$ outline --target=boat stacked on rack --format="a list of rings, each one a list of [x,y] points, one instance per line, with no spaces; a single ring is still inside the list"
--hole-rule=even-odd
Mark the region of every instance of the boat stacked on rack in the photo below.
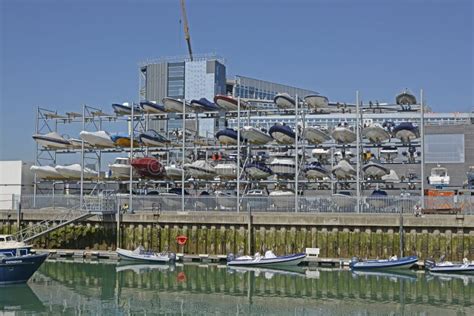
[[[430,185],[440,187],[449,185],[450,181],[450,177],[448,174],[447,168],[439,166],[438,164],[438,166],[431,169],[431,173],[429,177],[428,178],[428,182]]]
[[[296,135],[294,130],[289,126],[284,124],[277,123],[269,129],[269,133],[273,139],[275,139],[278,143],[286,145],[291,145],[295,143],[295,139]]]
[[[69,165],[59,165],[55,166],[56,171],[63,177],[69,179],[80,179],[81,175],[82,169],[80,164],[73,164]],[[98,178],[99,174],[99,173],[93,170],[86,167],[83,169],[83,173],[84,179],[90,180],[96,178]]]
[[[140,177],[155,179],[161,179],[165,174],[165,168],[157,158],[151,157],[145,157],[141,158],[136,158],[132,159],[131,164],[136,171]]]
[[[219,161],[215,166],[214,168],[217,176],[221,179],[231,180],[232,179],[236,179],[237,175],[237,165],[235,161]]]
[[[35,174],[37,178],[47,180],[62,180],[66,178],[58,172],[55,167],[51,166],[38,166],[34,165],[30,167],[30,170]]]
[[[293,190],[285,188],[276,188],[275,190],[269,193],[269,196],[270,200],[276,208],[288,208],[293,205],[294,205],[295,201],[295,193]]]
[[[321,148],[314,148],[311,152],[313,158],[315,158],[320,162],[328,162],[330,157],[330,151],[329,149]]]
[[[46,148],[57,149],[66,149],[72,146],[71,142],[60,135],[56,132],[49,132],[51,133],[43,134],[36,134],[32,136],[35,141],[40,145]]]
[[[171,141],[157,132],[157,131],[151,129],[143,133],[139,134],[138,138],[141,143],[145,146],[150,147],[165,147],[171,144]]]
[[[216,95],[214,98],[214,103],[218,105],[218,107],[219,107],[225,111],[238,111],[239,104],[239,100],[234,98],[230,96],[220,95]],[[240,100],[240,110],[249,109],[250,105],[246,102],[242,100]]]
[[[192,113],[193,109],[190,104],[186,101],[169,97],[166,97],[162,100],[164,108],[166,112],[175,113],[183,113],[183,109],[184,109],[186,113]]]
[[[376,144],[381,144],[386,141],[390,139],[390,134],[381,124],[377,123],[371,123],[366,125],[365,125],[362,130],[362,136],[370,141],[371,143]]]
[[[296,169],[295,160],[292,158],[287,157],[289,156],[279,156],[273,158],[269,165],[272,171],[272,173],[282,178],[294,178]]]
[[[154,101],[143,101],[139,103],[144,112],[150,114],[162,114],[166,113],[165,107],[161,105]]]
[[[352,129],[347,122],[344,122],[340,123],[333,129],[332,134],[333,139],[338,143],[343,144],[348,144],[354,142],[356,139],[356,135],[354,131]]]
[[[131,137],[127,134],[113,134],[115,135],[110,135],[111,139],[117,147],[123,147],[128,148],[131,146],[132,140],[131,142]],[[133,143],[133,147],[137,147],[140,145],[136,138],[134,138]]]
[[[329,106],[329,102],[327,97],[319,95],[320,94],[311,94],[313,95],[308,95],[304,97],[304,100],[307,105],[311,108],[316,109],[326,108]]]
[[[214,103],[210,101],[205,98],[202,98],[197,100],[195,99],[190,102],[191,107],[197,112],[216,112],[220,111],[220,108]]]
[[[388,194],[387,192],[382,190],[376,189],[370,195],[366,197],[366,201],[370,207],[377,208],[381,208],[386,207],[388,206],[390,201],[388,198]]]
[[[251,179],[258,180],[264,180],[271,176],[273,173],[271,168],[267,166],[264,162],[252,162],[245,165],[244,170],[248,175]]]
[[[321,180],[329,177],[330,175],[330,171],[323,167],[321,163],[314,161],[305,165],[303,171],[305,174],[307,179],[316,180]]]
[[[305,126],[304,129],[302,127],[302,134],[304,139],[308,141],[308,143],[318,145],[327,141],[331,140],[331,137],[327,128],[316,126]]]
[[[211,164],[204,160],[197,160],[192,163],[184,165],[185,170],[187,170],[192,178],[206,180],[211,180],[215,178],[216,177],[216,173],[215,169]]]
[[[419,131],[417,127],[412,124],[414,123],[408,122],[402,122],[393,128],[392,133],[393,137],[400,139],[403,144],[408,144],[413,140],[420,137]]]
[[[81,131],[80,134],[80,138],[91,145],[91,146],[99,148],[111,148],[115,147],[115,144],[108,132],[104,131],[88,132],[90,131]]]
[[[354,167],[347,161],[343,159],[339,161],[337,165],[336,165],[332,168],[332,172],[337,179],[340,180],[348,180],[353,179],[356,175],[357,173]]]
[[[222,145],[237,145],[238,141],[238,134],[236,130],[229,128],[225,128],[225,129],[218,131],[215,136]],[[240,139],[243,143],[243,139],[241,135]]]
[[[362,167],[362,171],[363,171],[366,178],[375,179],[382,179],[382,177],[387,175],[390,174],[390,169],[389,169],[385,167],[380,163],[376,161],[372,160],[367,163]]]
[[[185,171],[179,166],[175,164],[165,165],[165,172],[166,178],[170,179],[171,180],[181,180],[184,172],[184,175],[186,179],[188,175],[186,171]]]
[[[353,196],[351,192],[349,191],[341,191],[337,193],[334,193],[332,196],[335,203],[338,207],[346,209],[347,208],[351,208],[355,206],[357,201],[357,198]],[[350,209],[351,211],[354,209]]]
[[[138,106],[134,105],[131,105],[128,103],[126,102],[122,104],[115,104],[117,103],[112,104],[112,107],[117,115],[131,115],[132,113],[132,106],[133,106],[133,109],[134,115],[138,115],[142,113],[142,109]]]
[[[287,93],[278,93],[274,98],[274,102],[278,108],[283,109],[295,109],[295,99],[292,97]]]
[[[135,169],[134,170],[130,164],[130,158],[125,158],[119,157],[115,159],[113,163],[108,165],[108,166],[111,171],[111,176],[114,178],[122,179],[126,179],[130,177],[130,172],[132,169],[132,177],[137,177],[137,173]]]
[[[269,134],[268,136],[266,129],[254,127],[252,126],[244,126],[241,130],[241,136],[245,139],[251,144],[254,145],[264,145],[274,140],[273,139]]]
[[[387,162],[393,162],[394,159],[397,158],[398,154],[398,149],[396,146],[390,145],[385,145],[387,146],[383,146],[380,151],[380,156],[384,158]]]

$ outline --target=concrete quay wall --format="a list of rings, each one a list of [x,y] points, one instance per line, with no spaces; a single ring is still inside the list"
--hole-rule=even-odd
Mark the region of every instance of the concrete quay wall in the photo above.
[[[95,216],[81,222],[77,222],[54,231],[47,235],[34,240],[34,246],[42,248],[114,250],[118,242],[122,248],[132,249],[140,245],[156,251],[167,250],[192,254],[224,255],[230,252],[235,253],[241,252],[250,253],[271,249],[278,254],[302,252],[308,247],[320,247],[321,257],[336,258],[348,258],[355,256],[366,258],[387,257],[400,252],[400,216],[392,214],[385,215],[377,214],[334,214],[257,213],[251,216],[247,214],[215,212],[198,213],[194,212],[185,213],[169,212],[159,214],[142,212],[135,214],[125,214],[121,216],[119,226],[115,215],[100,217]],[[459,261],[466,257],[474,261],[474,216],[434,215],[419,217],[403,215],[403,245],[404,255],[417,254],[422,260],[431,256],[437,258],[445,253],[449,260]],[[20,220],[13,214],[0,213],[0,233],[15,233],[19,224],[23,228],[54,216],[54,212],[37,210],[33,211],[23,210]],[[188,236],[188,241],[184,247],[178,245],[175,238],[180,235]]]

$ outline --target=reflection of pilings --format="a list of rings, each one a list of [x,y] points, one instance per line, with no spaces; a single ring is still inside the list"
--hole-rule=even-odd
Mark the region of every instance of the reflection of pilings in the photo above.
[[[467,286],[462,279],[443,280],[436,277],[430,277],[417,274],[401,275],[397,274],[365,275],[356,275],[348,271],[339,270],[325,271],[320,271],[318,279],[310,278],[293,274],[289,275],[266,272],[257,273],[232,271],[213,265],[202,267],[195,265],[178,266],[174,269],[160,270],[151,270],[138,274],[130,270],[123,271],[116,274],[114,265],[95,265],[75,263],[49,262],[41,268],[43,273],[55,280],[78,289],[88,289],[92,286],[102,299],[111,299],[114,295],[115,277],[118,277],[118,286],[123,294],[125,288],[134,289],[141,289],[167,293],[172,292],[187,294],[214,293],[246,297],[250,294],[253,301],[257,297],[274,296],[292,298],[330,299],[376,301],[410,304],[443,305],[448,304],[464,306],[472,306],[474,302],[474,277]],[[184,273],[185,280],[179,278],[178,273]],[[83,294],[96,294],[85,292]]]

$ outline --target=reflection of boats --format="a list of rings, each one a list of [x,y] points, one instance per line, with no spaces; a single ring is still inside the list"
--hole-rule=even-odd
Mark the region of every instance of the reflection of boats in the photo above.
[[[278,93],[274,98],[274,102],[277,106],[278,108],[285,109],[294,109],[295,107],[295,99],[292,97],[287,93]]]
[[[163,166],[159,160],[153,157],[144,157],[142,158],[138,158],[132,159],[131,164],[133,167],[141,177],[150,178],[161,178],[164,174],[165,170]]]
[[[214,112],[219,111],[219,107],[214,103],[210,101],[205,98],[202,98],[198,100],[191,100],[190,104],[193,109],[197,112]]]
[[[355,169],[348,161],[344,160],[340,160],[337,165],[332,168],[332,172],[336,177],[337,179],[342,180],[352,179],[357,173]]]
[[[127,263],[129,264],[120,264],[116,266],[116,272],[132,271],[137,274],[139,274],[147,272],[154,270],[158,270],[163,271],[168,270],[174,266],[167,265],[147,264],[133,264]]]
[[[251,126],[244,126],[241,130],[241,136],[245,139],[250,143],[256,145],[263,145],[273,141],[273,138],[269,135],[267,134],[265,129],[262,129]]]
[[[275,275],[299,276],[305,276],[305,269],[297,266],[283,266],[279,268],[275,268],[263,266],[264,267],[246,266],[228,266],[229,272],[244,273],[253,272],[256,277],[262,276],[269,280]]]
[[[376,189],[372,192],[370,196],[366,197],[366,202],[372,207],[377,208],[381,208],[386,206],[389,204],[388,195],[386,191]]]
[[[25,312],[34,312],[32,314],[36,314],[45,311],[46,309],[41,300],[37,296],[30,286],[26,284],[15,284],[17,285],[4,286],[0,286],[0,315],[6,315],[29,314]]]
[[[395,258],[391,259],[371,260],[367,260],[361,261],[357,258],[352,258],[352,259],[349,265],[351,269],[356,270],[389,269],[408,269],[414,265],[418,260],[418,256],[408,256],[410,257]]]
[[[418,128],[413,125],[413,123],[409,122],[403,122],[393,128],[392,132],[393,136],[401,140],[402,143],[406,144],[419,137],[419,132]]]
[[[462,274],[474,274],[474,262],[470,262],[465,257],[462,263],[454,263],[447,261],[445,261],[438,263],[432,260],[425,260],[425,268],[431,273],[442,273],[449,274],[447,273]]]
[[[236,130],[229,128],[225,128],[225,129],[218,131],[215,136],[221,144],[226,145],[236,145],[238,142],[238,133]],[[242,135],[241,137],[241,142],[242,140]]]
[[[354,142],[356,139],[356,135],[354,131],[350,128],[347,122],[343,122],[345,123],[341,123],[333,129],[332,134],[332,136],[337,143],[346,144]]]
[[[153,146],[160,147],[166,146],[170,144],[170,140],[160,134],[156,131],[152,129],[151,129],[143,133],[142,132],[139,136],[139,141],[145,145],[146,146],[155,147]]]
[[[364,172],[366,177],[373,179],[380,179],[384,176],[389,174],[390,170],[379,163],[372,161],[370,161],[362,167],[362,171]]]
[[[56,132],[49,132],[51,133],[43,134],[36,134],[32,136],[35,141],[40,145],[47,148],[59,149],[63,149],[67,148],[71,146],[71,144],[69,140],[67,140]]]
[[[95,147],[115,147],[115,145],[110,136],[106,131],[98,131],[94,132],[82,131],[80,133],[80,138],[91,145]]]
[[[248,174],[250,178],[260,180],[266,179],[270,176],[272,175],[272,169],[269,168],[265,163],[261,162],[255,162],[253,163],[246,164],[246,165],[244,169],[247,174]]]
[[[238,109],[238,99],[234,99],[234,98],[230,96],[220,95],[216,95],[214,98],[214,102],[221,108],[226,111],[237,111]],[[248,103],[242,100],[240,100],[240,108],[241,110],[246,109],[250,107]]]
[[[140,246],[133,251],[119,248],[115,249],[119,257],[124,260],[141,261],[145,262],[162,263],[169,263],[174,261],[176,257],[174,253],[157,253],[149,251],[145,251],[143,247]]]
[[[70,165],[57,165],[55,168],[58,173],[65,178],[76,179],[80,179],[81,177],[81,169],[82,169],[80,164],[72,164]],[[95,171],[86,167],[85,167],[83,171],[84,180],[85,179],[90,179],[98,177],[98,173]]]
[[[183,105],[183,100],[179,99],[169,98],[171,97],[164,97],[162,101],[166,112],[177,113],[183,113],[183,106],[186,113],[192,113],[192,108],[188,102],[184,101]]]
[[[19,283],[25,283],[36,271],[47,258],[48,254],[31,254],[31,246],[24,243],[16,241],[11,235],[0,235],[0,285]]]
[[[125,158],[119,157],[115,159],[113,164],[109,164],[109,168],[112,172],[112,177],[117,178],[129,178],[130,176],[130,169],[131,167],[129,158]],[[135,178],[136,174],[135,170],[134,169],[132,174]]]
[[[349,191],[341,191],[338,193],[336,193],[332,195],[333,199],[337,206],[341,207],[342,208],[346,208],[355,206],[357,199],[353,197],[351,192]]]
[[[449,185],[450,181],[450,177],[447,172],[447,168],[439,166],[438,164],[438,166],[431,169],[431,173],[429,177],[428,178],[428,182],[430,185],[437,186],[445,186]]]
[[[311,108],[315,108],[315,109],[328,107],[329,106],[329,102],[327,97],[315,94],[311,95],[308,95],[304,97],[304,100],[307,105]]]
[[[232,253],[227,256],[227,265],[230,266],[269,266],[273,267],[296,266],[306,257],[305,253],[287,255],[285,256],[277,256],[271,251],[267,251],[263,257],[258,253],[254,256],[241,256],[236,258]]]
[[[291,178],[295,176],[295,172],[296,168],[294,159],[292,158],[280,157],[275,157],[270,163],[269,165],[273,173],[280,177],[287,178]]]
[[[54,180],[60,180],[65,178],[53,167],[51,166],[38,166],[34,165],[30,167],[30,170],[36,174],[37,178],[43,179]]]
[[[390,136],[389,132],[385,129],[384,129],[382,125],[378,123],[371,123],[363,128],[362,133],[363,137],[367,138],[370,142],[376,144],[380,144],[390,138]]]
[[[112,104],[114,111],[117,115],[131,115],[132,113],[132,106],[133,106],[134,115],[142,113],[141,112],[141,108],[137,106],[134,105],[130,105],[130,104],[126,102],[122,104]]]
[[[190,164],[185,164],[184,167],[189,173],[190,176],[197,179],[214,179],[216,176],[216,172],[214,167],[209,163],[204,160],[198,160]]]
[[[303,136],[309,143],[314,144],[320,144],[330,140],[331,138],[329,132],[326,128],[314,126],[306,126],[303,130]]]
[[[320,162],[314,162],[314,161],[305,165],[303,171],[308,179],[322,179],[328,177],[330,173],[330,171],[323,167]]]
[[[378,271],[377,269],[376,271],[370,270],[365,271],[363,270],[353,270],[352,272],[354,276],[361,277],[368,277],[383,278],[388,279],[392,281],[404,280],[415,281],[417,280],[417,274],[414,272],[410,270]]]
[[[283,144],[294,144],[296,135],[294,131],[290,126],[278,123],[274,124],[269,130],[269,133],[273,139],[275,139],[278,143]]]
[[[154,101],[144,101],[140,102],[140,106],[141,106],[144,112],[152,114],[162,114],[166,111],[164,107],[164,106],[158,104]]]

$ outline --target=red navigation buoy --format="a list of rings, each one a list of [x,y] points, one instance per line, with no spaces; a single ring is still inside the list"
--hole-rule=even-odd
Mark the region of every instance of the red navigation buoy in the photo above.
[[[188,239],[186,236],[182,235],[178,236],[176,238],[177,243],[182,246],[184,246],[186,243]]]

